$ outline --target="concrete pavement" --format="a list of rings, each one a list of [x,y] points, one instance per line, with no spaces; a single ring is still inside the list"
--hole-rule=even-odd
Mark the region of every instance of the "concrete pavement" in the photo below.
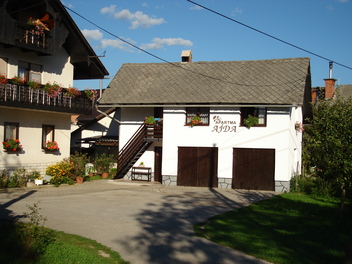
[[[276,195],[276,193],[227,189],[214,189],[195,187],[165,186],[153,183],[104,180],[99,180],[71,186],[26,188],[19,190],[8,189],[0,191],[0,218],[19,217],[29,210],[25,204],[32,205],[39,201],[40,213],[48,219],[46,226],[53,229],[82,236],[93,239],[120,253],[122,257],[133,264],[173,263],[182,264],[213,263],[220,264],[224,263],[262,264],[267,262],[259,260],[232,249],[220,246],[205,239],[194,236],[193,224],[205,221],[212,216],[256,202]]]

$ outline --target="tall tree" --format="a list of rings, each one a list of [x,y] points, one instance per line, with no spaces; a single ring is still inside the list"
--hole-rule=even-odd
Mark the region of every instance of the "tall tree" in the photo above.
[[[317,176],[340,188],[342,192],[342,210],[346,192],[351,192],[352,172],[352,99],[345,100],[339,95],[335,100],[320,100],[317,105],[313,108],[313,120],[311,120],[311,126],[307,127],[304,143],[307,158],[310,165],[315,166]]]

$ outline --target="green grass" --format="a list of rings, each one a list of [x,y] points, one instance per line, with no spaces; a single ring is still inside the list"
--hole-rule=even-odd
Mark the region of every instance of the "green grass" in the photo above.
[[[129,263],[122,259],[118,253],[100,244],[93,240],[75,235],[63,233],[64,232],[53,231],[56,240],[48,246],[43,254],[36,258],[25,256],[23,255],[23,251],[19,242],[14,235],[16,228],[16,224],[4,222],[0,222],[0,263],[17,264],[27,263],[46,264],[63,264],[61,263],[70,264],[84,263],[97,264],[124,264]]]
[[[322,264],[341,263],[344,256],[344,250],[348,242],[351,231],[349,210],[346,210],[346,215],[342,221],[339,216],[339,200],[319,198],[302,194],[288,193],[271,198],[241,209],[231,211],[212,218],[206,223],[195,225],[195,231],[198,236],[204,237],[216,243],[236,249],[258,258],[277,264],[313,264],[317,263]]]

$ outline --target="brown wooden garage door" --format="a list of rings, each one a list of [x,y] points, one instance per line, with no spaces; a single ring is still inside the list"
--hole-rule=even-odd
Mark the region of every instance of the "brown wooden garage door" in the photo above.
[[[217,173],[217,169],[218,149],[211,147],[178,147],[178,166],[177,185],[184,186],[209,187],[218,187]]]
[[[237,148],[233,148],[233,169],[232,188],[239,189],[262,190],[267,190],[274,191],[275,189],[274,177],[275,171],[275,149],[255,149]]]

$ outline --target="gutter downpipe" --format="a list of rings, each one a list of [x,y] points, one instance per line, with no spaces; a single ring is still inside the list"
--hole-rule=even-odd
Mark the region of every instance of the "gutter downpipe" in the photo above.
[[[99,113],[104,115],[104,116],[108,117],[114,121],[115,121],[119,124],[123,123],[119,120],[113,117],[112,117],[104,112],[100,110],[99,111],[98,104],[99,101],[102,97],[102,79],[100,79],[100,92],[99,97],[95,103],[94,106],[97,112],[99,112]]]

